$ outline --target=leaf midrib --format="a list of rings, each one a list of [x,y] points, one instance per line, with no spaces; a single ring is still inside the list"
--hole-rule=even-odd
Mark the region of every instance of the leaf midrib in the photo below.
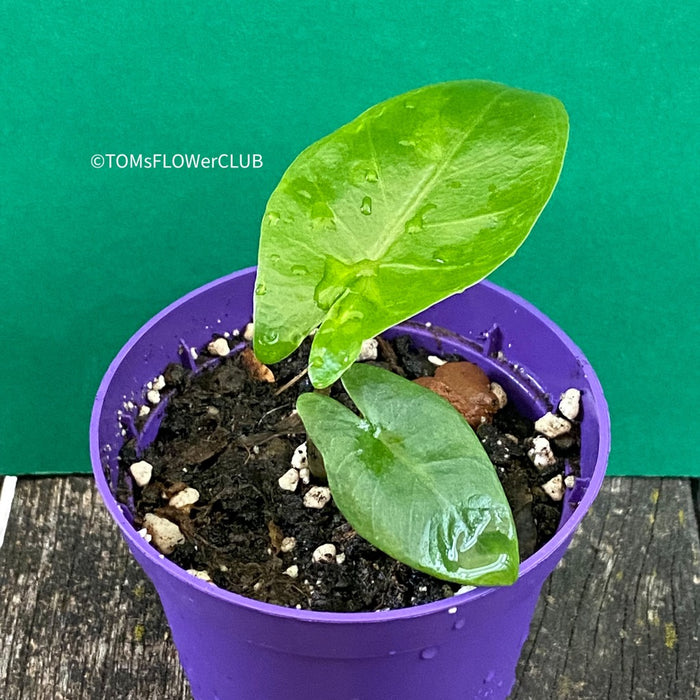
[[[411,460],[406,458],[409,452],[402,443],[392,442],[382,439],[385,431],[381,426],[376,426],[366,418],[363,418],[370,426],[367,433],[359,426],[359,418],[356,426],[359,432],[367,435],[371,441],[379,443],[409,472],[412,478],[412,484],[424,485],[428,491],[436,496],[437,500],[451,511],[457,512],[456,506],[445,497],[437,487],[435,479],[428,473],[415,466]],[[436,464],[454,462],[454,459],[443,459],[433,460],[424,463],[428,468]],[[380,428],[379,436],[375,437],[369,430]]]
[[[485,106],[476,118],[468,130],[464,132],[460,138],[448,154],[437,166],[430,176],[419,183],[414,191],[407,196],[405,205],[400,213],[395,217],[393,226],[385,236],[378,237],[377,242],[379,249],[370,251],[368,258],[378,260],[384,257],[389,249],[398,238],[407,220],[415,216],[423,202],[426,195],[430,190],[435,182],[443,173],[454,157],[484,118],[493,105],[510,89],[506,88],[497,93]]]

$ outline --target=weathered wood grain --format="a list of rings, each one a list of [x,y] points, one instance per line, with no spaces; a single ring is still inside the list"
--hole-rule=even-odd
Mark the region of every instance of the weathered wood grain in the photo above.
[[[512,695],[512,700],[540,700],[551,698],[573,700],[693,700],[700,697],[700,551],[697,526],[689,480],[618,478],[609,480],[559,568],[546,583],[519,666],[518,683]]]
[[[512,700],[691,700],[700,697],[700,644],[698,640],[698,616],[700,612],[700,548],[690,486],[688,480],[608,479],[593,512],[588,515],[564,562],[546,585],[519,668],[519,681],[511,696]],[[187,700],[191,698],[153,588],[132,560],[87,477],[20,479],[4,546],[0,552],[0,696],[6,700]]]
[[[178,700],[191,698],[154,591],[131,557],[101,503],[90,477],[20,479],[4,546],[0,553],[0,696],[6,700]]]

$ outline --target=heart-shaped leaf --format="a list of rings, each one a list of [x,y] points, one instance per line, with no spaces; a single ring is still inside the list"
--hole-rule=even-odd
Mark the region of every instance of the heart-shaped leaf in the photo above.
[[[357,357],[362,341],[482,279],[516,251],[529,232],[555,186],[562,165],[568,134],[568,119],[562,104],[554,98],[485,81],[459,81],[424,87],[376,105],[345,126],[304,150],[288,169],[269,200],[262,226],[255,303],[255,353],[267,364],[284,359],[320,323],[310,354],[310,376],[315,386],[326,387],[336,380]]]
[[[449,403],[427,389],[380,368],[357,363],[342,376],[343,384],[364,417],[358,416],[337,401],[317,393],[301,394],[296,405],[309,435],[322,454],[334,500],[345,517],[360,535],[394,558],[438,578],[474,585],[509,585],[517,579],[519,562],[517,536],[512,514],[494,468],[476,435],[458,412]]]

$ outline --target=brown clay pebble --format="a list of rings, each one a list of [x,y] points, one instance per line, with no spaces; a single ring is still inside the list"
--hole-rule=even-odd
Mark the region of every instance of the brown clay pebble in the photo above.
[[[472,427],[475,428],[481,423],[479,418],[475,424],[467,416],[472,412],[472,408],[469,403],[468,399],[455,392],[452,388],[440,381],[434,377],[420,377],[412,381],[432,391],[446,400],[453,405],[456,410],[465,417]]]
[[[490,388],[490,381],[486,374],[475,364],[468,362],[449,362],[438,367],[434,377],[424,377],[414,380],[420,385],[430,389],[450,402],[464,417],[474,429],[485,422],[491,422],[492,417],[499,407],[499,400]]]
[[[483,370],[474,363],[464,361],[460,362],[449,362],[437,368],[435,375],[437,379],[467,399],[472,407],[472,411],[465,417],[472,426],[485,422],[491,422],[493,414],[499,409],[499,402],[497,397],[491,389],[491,382]]]

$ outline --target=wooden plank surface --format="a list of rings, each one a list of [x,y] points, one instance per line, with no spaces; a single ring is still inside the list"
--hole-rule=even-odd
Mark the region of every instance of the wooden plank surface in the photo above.
[[[191,697],[154,590],[136,565],[106,512],[89,477],[20,479],[5,542],[0,554],[0,617],[3,626],[0,635],[0,698],[7,700],[82,700],[102,698],[106,700],[178,700]]]
[[[513,699],[638,700],[693,700],[700,697],[700,552],[697,526],[689,480],[616,478],[607,480],[593,511],[587,516],[564,560],[544,587],[527,642],[522,655]]]
[[[564,561],[545,586],[521,660],[513,700],[694,700],[700,697],[700,645],[697,625],[700,614],[700,543],[689,480],[608,479],[592,513],[588,515]],[[90,700],[97,698],[140,700],[186,700],[191,698],[153,588],[135,565],[101,504],[89,477],[20,478],[4,545],[0,552],[0,697],[9,700]]]

